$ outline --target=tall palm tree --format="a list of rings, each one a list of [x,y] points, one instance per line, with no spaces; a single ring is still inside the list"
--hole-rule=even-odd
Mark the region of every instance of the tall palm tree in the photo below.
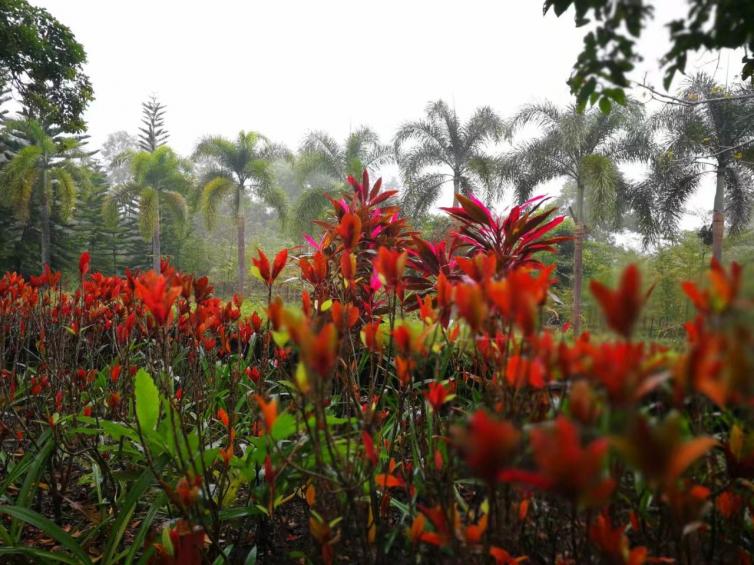
[[[285,195],[274,183],[271,166],[274,160],[291,157],[287,150],[271,142],[264,136],[258,133],[240,131],[235,141],[220,137],[207,137],[200,142],[194,153],[194,158],[205,158],[210,162],[210,166],[201,183],[201,205],[208,228],[212,227],[222,200],[230,200],[237,227],[238,279],[238,294],[243,297],[246,267],[244,197],[249,193],[277,211],[282,221],[286,218],[287,205]]]
[[[179,224],[185,223],[188,218],[188,206],[184,195],[191,186],[187,163],[178,157],[173,150],[166,146],[160,146],[152,152],[143,151],[133,154],[130,158],[133,180],[128,183],[115,187],[107,199],[105,205],[106,217],[115,218],[122,207],[138,195],[139,201],[139,226],[143,237],[152,242],[152,264],[155,271],[160,271],[161,250],[160,231],[162,214],[167,210]]]
[[[550,103],[531,104],[523,107],[508,124],[507,135],[510,140],[523,127],[532,123],[539,127],[539,135],[516,144],[500,161],[503,173],[513,184],[518,200],[523,201],[530,197],[534,188],[545,182],[562,178],[571,179],[575,186],[574,210],[572,214],[576,225],[574,236],[573,311],[572,322],[576,334],[580,332],[582,278],[583,274],[583,245],[587,220],[604,224],[615,220],[626,206],[628,198],[626,183],[619,169],[620,162],[647,160],[652,151],[648,145],[651,136],[642,125],[643,108],[630,100],[626,105],[606,114],[595,108],[582,113],[578,112],[575,106],[560,108]]]
[[[295,167],[298,180],[304,187],[295,204],[295,213],[301,227],[309,226],[322,212],[329,205],[324,195],[342,190],[346,187],[346,179],[349,175],[359,178],[365,168],[373,173],[378,168],[394,160],[393,147],[381,143],[378,134],[366,126],[362,126],[349,134],[342,145],[330,134],[320,131],[309,132],[300,148]]]
[[[404,209],[413,214],[421,214],[429,210],[439,197],[444,186],[452,182],[454,194],[483,191],[487,200],[499,197],[498,189],[496,159],[486,151],[488,144],[499,140],[503,127],[501,119],[488,107],[479,107],[465,124],[460,120],[455,110],[441,100],[430,103],[427,107],[425,119],[402,124],[394,138],[394,146],[406,187],[403,199]]]
[[[650,174],[638,188],[641,206],[637,207],[645,234],[650,240],[660,235],[675,232],[683,210],[683,205],[696,190],[704,174],[715,172],[716,179],[713,203],[712,236],[713,257],[721,260],[726,216],[731,230],[736,231],[745,227],[750,219],[754,200],[754,181],[750,156],[754,148],[754,88],[749,82],[728,88],[718,84],[708,75],[701,73],[690,78],[677,97],[687,102],[669,104],[654,116],[653,125],[660,129],[662,148],[653,158]]]
[[[10,206],[21,220],[27,222],[34,208],[37,212],[40,224],[40,254],[42,265],[50,264],[51,236],[51,216],[54,205],[61,219],[65,219],[71,214],[75,202],[77,187],[76,177],[80,177],[81,168],[75,163],[76,159],[84,156],[79,139],[60,136],[48,130],[39,122],[33,119],[11,120],[5,123],[14,138],[20,141],[20,147],[4,166],[0,186],[0,195]]]

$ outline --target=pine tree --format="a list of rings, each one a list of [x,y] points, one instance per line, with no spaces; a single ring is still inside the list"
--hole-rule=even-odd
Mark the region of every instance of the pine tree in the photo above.
[[[166,144],[169,134],[165,128],[164,117],[166,109],[164,105],[160,103],[156,96],[152,95],[148,101],[142,103],[142,121],[143,127],[139,128],[138,144],[141,150],[149,152],[153,152],[159,147]]]

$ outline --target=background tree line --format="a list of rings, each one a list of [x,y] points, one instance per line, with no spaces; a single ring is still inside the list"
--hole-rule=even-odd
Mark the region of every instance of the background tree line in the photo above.
[[[376,174],[386,165],[398,165],[403,211],[417,222],[427,238],[443,238],[449,226],[433,212],[438,203],[449,204],[453,193],[474,194],[493,206],[507,194],[522,202],[553,181],[563,185],[558,204],[571,220],[564,228],[574,236],[557,261],[565,307],[556,316],[572,320],[576,330],[586,316],[581,304],[583,276],[608,276],[603,267],[635,254],[617,245],[615,234],[625,229],[640,235],[644,245],[642,259],[664,277],[674,263],[656,258],[685,256],[687,271],[712,255],[721,259],[727,232],[731,257],[751,255],[751,215],[754,192],[754,90],[750,83],[718,84],[704,73],[687,78],[682,88],[653,113],[619,89],[602,90],[602,97],[583,97],[583,84],[576,103],[562,108],[547,102],[528,105],[506,117],[487,107],[478,108],[465,120],[443,100],[430,103],[421,118],[402,124],[391,140],[383,140],[369,127],[359,127],[341,141],[322,131],[309,132],[296,150],[283,147],[257,131],[242,131],[233,139],[210,135],[198,142],[191,156],[180,156],[170,147],[166,108],[154,97],[142,104],[142,124],[134,124],[135,136],[123,131],[111,134],[100,149],[89,146],[82,114],[94,93],[82,67],[87,55],[70,31],[47,13],[20,0],[2,0],[0,34],[4,47],[0,54],[0,269],[32,274],[46,265],[73,272],[75,259],[83,249],[91,252],[93,268],[107,274],[156,267],[165,257],[182,270],[211,275],[226,291],[244,293],[250,251],[257,246],[272,248],[298,245],[305,233],[317,234],[316,221],[329,205],[326,195],[337,197],[347,175],[367,169]],[[712,214],[698,234],[683,233],[679,228],[685,205],[706,177],[715,179],[708,200]]]

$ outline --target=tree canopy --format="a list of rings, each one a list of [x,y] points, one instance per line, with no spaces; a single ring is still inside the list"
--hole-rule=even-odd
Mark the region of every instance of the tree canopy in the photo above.
[[[624,88],[630,86],[629,74],[643,58],[636,45],[643,29],[654,17],[654,0],[544,0],[544,14],[551,10],[559,17],[573,6],[576,26],[581,27],[596,22],[596,26],[584,36],[584,43],[568,82],[581,108],[598,101],[603,110],[609,111],[613,100],[622,104],[625,98]],[[689,53],[702,49],[746,48],[742,61],[741,78],[745,80],[754,76],[754,2],[739,0],[689,0],[689,10],[686,18],[676,18],[667,23],[671,47],[659,61],[664,70],[664,87],[669,88],[676,73],[685,71]]]
[[[83,66],[87,59],[85,49],[75,38],[71,30],[41,8],[34,7],[24,0],[0,0],[0,84],[8,82],[31,117],[56,124],[70,132],[84,131],[85,125],[82,114],[93,97],[93,91],[89,78],[83,71]]]

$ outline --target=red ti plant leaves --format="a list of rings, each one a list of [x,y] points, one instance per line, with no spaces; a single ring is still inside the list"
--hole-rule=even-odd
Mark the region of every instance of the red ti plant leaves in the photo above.
[[[443,509],[439,506],[432,507],[420,506],[419,507],[420,511],[415,518],[409,531],[409,536],[412,542],[421,542],[426,543],[440,547],[444,547],[452,541],[452,533]],[[428,520],[433,527],[435,531],[425,531],[425,526]]]
[[[291,337],[299,348],[301,358],[308,369],[312,369],[324,379],[329,376],[337,361],[339,342],[338,334],[335,324],[331,322],[326,324],[316,333],[312,327],[313,323],[305,319],[301,320],[286,313],[284,317],[287,329]]]
[[[535,274],[533,270],[527,267],[521,267],[511,270],[504,277],[497,281],[490,281],[486,287],[487,294],[492,302],[503,316],[518,326],[525,335],[532,335],[535,329],[538,307],[546,301],[547,291],[551,283],[551,276],[555,265],[541,269]]]
[[[690,466],[719,443],[713,437],[701,436],[687,440],[683,440],[681,425],[678,415],[672,414],[660,422],[650,424],[644,416],[637,417],[626,435],[612,438],[612,442],[622,454],[626,460],[640,470],[648,480],[664,490],[669,491],[675,490],[678,479]]]
[[[217,411],[217,419],[222,423],[225,428],[229,428],[229,417],[226,410],[223,408],[219,408]]]
[[[730,478],[735,479],[741,478],[746,479],[754,479],[754,433],[750,432],[746,433],[738,424],[734,424],[730,429],[728,441],[723,447],[725,454],[727,473]]]
[[[332,320],[338,330],[344,333],[354,327],[359,320],[360,315],[358,307],[352,304],[348,303],[345,304],[338,300],[332,301],[331,310]]]
[[[143,302],[154,318],[158,325],[163,326],[172,319],[172,309],[176,300],[181,293],[181,287],[171,285],[166,277],[153,271],[149,271],[134,281],[136,293]]]
[[[495,560],[495,565],[516,565],[528,561],[528,557],[524,556],[515,557],[506,550],[497,546],[491,546],[489,552],[490,556]]]
[[[336,231],[342,242],[344,247],[348,250],[350,250],[357,246],[361,238],[362,232],[362,223],[360,217],[353,213],[349,212],[342,217]]]
[[[271,276],[270,284],[275,281],[287,263],[288,253],[288,249],[284,249],[278,252],[273,262]]]
[[[150,565],[201,565],[203,561],[203,550],[205,535],[204,530],[198,526],[192,526],[187,520],[179,520],[169,533],[170,540],[172,547],[172,551],[168,552],[168,549],[160,545],[155,545],[156,553],[149,560]]]
[[[287,249],[281,250],[274,259],[271,266],[267,255],[261,249],[257,249],[258,257],[252,258],[253,270],[257,271],[254,274],[258,276],[267,287],[271,287],[287,263],[288,253]]]
[[[520,439],[520,432],[508,421],[492,419],[485,410],[479,410],[474,413],[466,427],[454,429],[454,444],[461,453],[462,457],[473,474],[489,483],[494,483],[505,469],[510,466],[517,451]]]
[[[450,393],[444,384],[437,382],[431,382],[428,387],[428,390],[424,393],[427,400],[432,408],[435,412],[439,411],[448,399]]]
[[[397,464],[394,459],[390,459],[388,466],[388,472],[375,475],[375,483],[381,488],[386,489],[400,487],[404,487],[406,484],[405,480],[401,477],[397,471]]]
[[[382,284],[391,289],[395,289],[400,293],[404,286],[403,281],[403,275],[407,260],[407,252],[402,252],[384,247],[380,247],[376,258],[374,261],[374,268],[379,277]]]
[[[260,278],[264,283],[269,285],[269,281],[271,280],[271,269],[269,259],[262,249],[257,249],[258,257],[256,258],[252,258],[252,263],[254,267],[258,270]]]
[[[513,207],[506,218],[498,218],[480,201],[472,196],[457,195],[460,207],[442,209],[459,221],[461,225],[458,231],[454,233],[454,247],[460,246],[470,248],[470,256],[477,252],[494,253],[497,260],[497,268],[499,273],[521,265],[538,263],[533,256],[539,251],[553,251],[556,244],[566,239],[565,237],[542,238],[564,220],[562,216],[550,218],[557,211],[554,207],[543,211],[539,209],[546,199],[539,197]]]
[[[362,431],[361,437],[364,445],[365,453],[367,459],[374,468],[378,462],[378,455],[374,443],[372,436],[366,431]]]
[[[317,286],[327,281],[329,270],[327,259],[321,251],[316,251],[311,259],[304,257],[299,260],[299,265],[301,270],[302,278],[316,287]]]
[[[709,283],[708,288],[700,289],[695,283],[688,281],[681,283],[682,289],[698,311],[703,314],[708,314],[712,312],[723,312],[733,304],[738,297],[741,287],[742,267],[736,262],[732,262],[728,274],[719,262],[713,257],[707,276]]]
[[[563,416],[559,416],[551,428],[541,427],[531,431],[530,438],[533,454],[538,470],[534,473],[513,471],[502,474],[502,480],[522,481],[537,487],[556,492],[570,500],[588,506],[601,506],[607,501],[615,486],[613,478],[603,478],[603,462],[607,453],[608,443],[606,439],[598,439],[583,447],[578,429],[576,425]]]
[[[90,259],[91,259],[89,251],[85,251],[80,255],[79,264],[79,271],[82,281],[86,275],[89,271],[90,265]]]
[[[117,383],[120,377],[121,371],[121,366],[118,362],[111,367],[110,375],[112,383]]]
[[[278,416],[277,400],[266,401],[262,395],[256,395],[255,398],[261,412],[267,432],[270,433]]]
[[[736,516],[739,515],[744,506],[744,498],[732,491],[728,490],[720,494],[715,501],[715,506],[717,510],[726,520],[730,520]]]
[[[462,283],[456,286],[454,290],[455,302],[459,314],[468,324],[473,331],[477,332],[481,331],[483,324],[488,318],[488,309],[482,289],[479,284],[473,283],[466,284]]]
[[[334,550],[333,545],[337,540],[335,535],[330,525],[324,520],[317,515],[313,514],[309,519],[309,529],[310,533],[320,547],[322,561],[327,565],[332,565],[334,557]]]
[[[613,526],[609,517],[606,513],[601,513],[589,527],[589,536],[591,540],[599,550],[606,562],[613,563],[624,563],[628,565],[641,565],[645,562],[648,552],[646,547],[640,547],[630,548],[629,540],[625,532],[625,526]]]
[[[592,293],[600,304],[609,327],[626,339],[630,338],[633,328],[639,316],[641,310],[652,289],[642,294],[640,274],[636,265],[631,263],[623,272],[618,288],[614,290],[597,281],[591,281],[590,286]]]

